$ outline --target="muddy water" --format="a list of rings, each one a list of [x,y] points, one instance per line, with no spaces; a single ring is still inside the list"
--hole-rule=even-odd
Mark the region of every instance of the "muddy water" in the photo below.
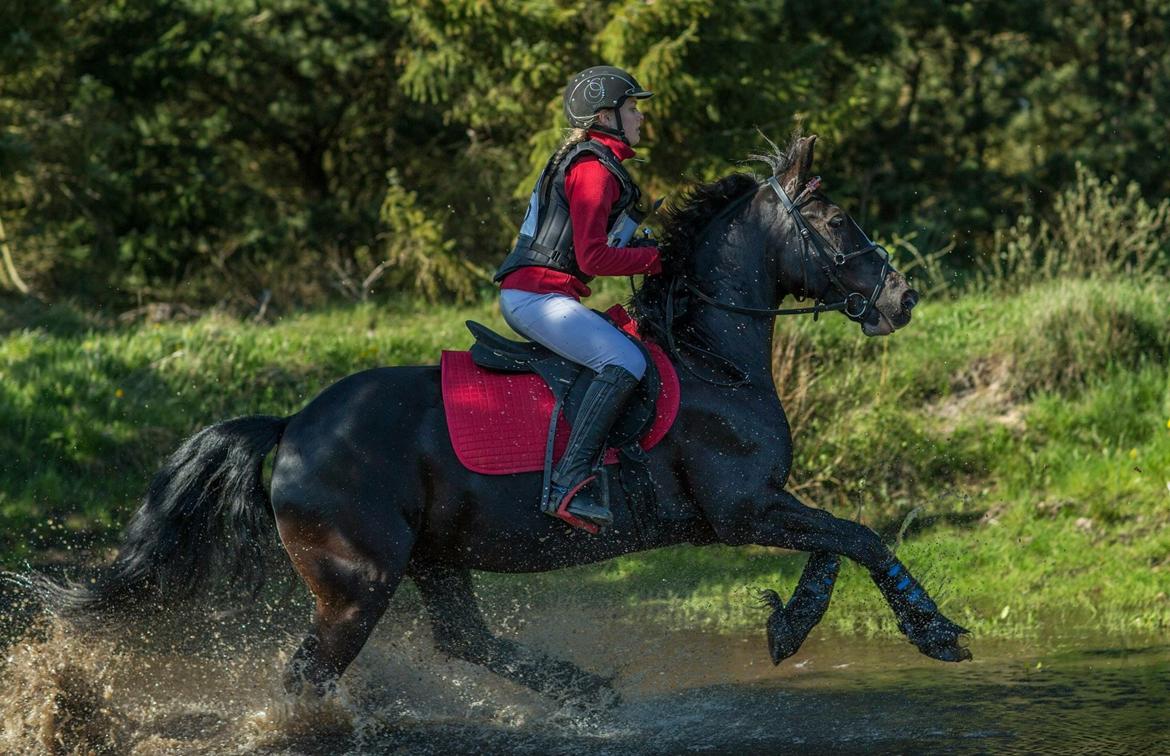
[[[478,668],[431,651],[429,631],[410,606],[380,626],[334,698],[324,704],[292,700],[278,690],[279,671],[301,628],[298,621],[237,615],[209,623],[185,621],[166,633],[153,623],[104,639],[55,626],[42,627],[8,645],[0,672],[0,753],[211,753],[316,754],[497,752],[582,754],[819,752],[1170,753],[1170,647],[1153,640],[1123,642],[1076,636],[1030,644],[974,642],[975,662],[953,666],[930,661],[902,642],[890,639],[844,639],[815,634],[798,655],[776,668],[769,663],[761,633],[726,635],[696,631],[667,632],[617,613],[523,612],[501,622],[503,633],[614,678],[620,702],[609,708],[557,705]]]

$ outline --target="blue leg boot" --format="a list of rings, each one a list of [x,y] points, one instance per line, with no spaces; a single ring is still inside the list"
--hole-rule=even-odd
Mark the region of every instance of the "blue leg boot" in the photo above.
[[[924,654],[938,660],[955,662],[972,659],[971,651],[959,644],[960,636],[970,633],[966,629],[954,623],[944,616],[922,586],[912,577],[902,563],[892,556],[883,566],[870,574],[895,614],[899,628],[916,647]]]

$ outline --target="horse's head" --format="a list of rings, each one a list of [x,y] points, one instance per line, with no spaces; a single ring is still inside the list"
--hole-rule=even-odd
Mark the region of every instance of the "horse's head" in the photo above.
[[[859,324],[866,336],[886,335],[910,322],[912,309],[918,303],[919,295],[892,265],[885,249],[871,241],[855,221],[821,191],[821,179],[812,173],[815,135],[794,141],[786,160],[774,162],[774,177],[769,182],[775,192],[776,223],[780,284],[782,290],[800,297],[807,297],[830,308],[839,309]]]

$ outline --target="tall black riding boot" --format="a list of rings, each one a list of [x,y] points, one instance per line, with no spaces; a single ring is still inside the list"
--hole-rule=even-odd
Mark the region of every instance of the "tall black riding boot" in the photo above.
[[[552,472],[548,514],[560,517],[566,511],[573,516],[604,526],[612,523],[612,514],[592,484],[596,477],[593,471],[612,426],[640,380],[621,366],[611,365],[604,368],[589,385],[573,425],[565,452]]]

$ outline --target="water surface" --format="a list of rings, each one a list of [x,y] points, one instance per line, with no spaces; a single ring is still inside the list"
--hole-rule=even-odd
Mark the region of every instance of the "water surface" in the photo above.
[[[507,752],[543,754],[918,752],[1002,753],[1170,753],[1170,646],[1156,638],[1120,640],[1079,635],[1036,642],[972,642],[975,661],[956,665],[933,662],[899,639],[834,637],[815,633],[798,655],[774,668],[768,659],[762,632],[732,635],[697,631],[668,631],[612,613],[579,615],[557,611],[554,616],[526,615],[501,631],[599,673],[613,674],[620,703],[609,708],[557,705],[482,669],[433,652],[426,624],[414,615],[384,622],[349,673],[339,697],[323,705],[290,700],[278,688],[280,667],[297,639],[277,625],[258,623],[241,633],[239,617],[226,617],[217,625],[183,627],[163,644],[148,625],[113,641],[57,627],[10,645],[0,678],[0,752],[33,753],[84,747],[118,753],[251,753],[284,754]]]

